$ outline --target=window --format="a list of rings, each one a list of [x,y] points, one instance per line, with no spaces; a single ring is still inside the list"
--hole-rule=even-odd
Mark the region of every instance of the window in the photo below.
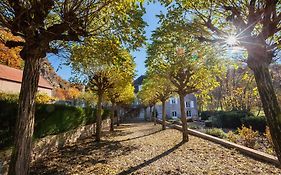
[[[194,108],[194,101],[190,101],[190,107],[193,108]]]
[[[191,102],[187,101],[185,103],[186,108],[190,108],[191,106],[190,107],[190,103]]]
[[[177,117],[177,112],[176,111],[172,111],[172,117]]]
[[[172,97],[171,99],[170,97],[170,104],[176,104],[176,99]]]
[[[189,110],[188,109],[186,113],[188,117],[191,117],[191,111]]]
[[[185,104],[186,108],[194,108],[194,101],[186,101]]]

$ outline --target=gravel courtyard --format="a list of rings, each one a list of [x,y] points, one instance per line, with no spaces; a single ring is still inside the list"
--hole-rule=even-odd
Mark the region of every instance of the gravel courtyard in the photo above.
[[[114,133],[110,134],[107,132],[104,133],[103,141],[97,144],[90,138],[82,140],[74,145],[70,145],[57,152],[50,152],[49,154],[33,163],[32,168],[32,174],[36,175],[40,174],[53,175],[94,175],[110,175],[117,174],[121,175],[134,174],[180,174],[197,175],[204,174],[209,175],[252,174],[256,175],[277,174],[281,174],[281,170],[272,165],[260,162],[243,155],[233,150],[228,149],[213,143],[196,137],[190,136],[190,142],[183,144],[181,142],[181,133],[173,129],[169,129],[162,131],[160,125],[154,126],[153,123],[135,122],[129,122],[118,127]]]

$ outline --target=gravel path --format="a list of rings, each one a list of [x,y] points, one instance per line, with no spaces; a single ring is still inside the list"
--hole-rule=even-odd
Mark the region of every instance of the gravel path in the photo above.
[[[196,137],[190,136],[190,142],[181,145],[181,133],[173,129],[168,129],[162,132],[160,125],[155,126],[151,123],[134,122],[123,124],[113,133],[104,132],[103,142],[98,144],[93,142],[93,138],[82,140],[74,145],[70,145],[57,152],[50,152],[46,157],[39,159],[33,163],[32,170],[32,174],[72,175],[77,174],[86,175],[90,174],[105,175],[110,175],[117,174],[121,175],[134,174],[178,174],[199,175],[204,174],[209,175],[252,174],[256,175],[277,174],[281,174],[281,170],[272,165],[260,162],[243,155],[233,150],[228,149],[216,144]]]

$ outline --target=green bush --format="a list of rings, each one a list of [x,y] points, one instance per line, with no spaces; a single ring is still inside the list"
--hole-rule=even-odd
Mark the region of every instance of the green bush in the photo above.
[[[202,111],[200,114],[201,120],[207,120],[216,113],[213,111]]]
[[[35,123],[34,138],[40,138],[48,135],[57,134],[76,128],[81,125],[90,124],[96,122],[96,110],[89,108],[82,109],[78,107],[61,105],[53,104],[37,104],[35,114]],[[7,146],[11,145],[13,141],[13,134],[15,127],[17,112],[17,104],[13,102],[7,101],[0,101],[0,110],[1,108],[0,117],[0,149]],[[109,115],[109,111],[104,109],[102,117],[104,119]]]
[[[205,123],[205,127],[212,127],[212,121],[210,120],[206,120]]]
[[[12,103],[9,99],[9,101],[0,101],[0,149],[3,147],[10,145],[13,143],[13,138],[12,136],[14,131],[16,118],[17,114],[17,105],[16,103]]]
[[[212,123],[212,124],[214,127],[225,128],[234,128],[234,129],[238,128],[242,126],[242,119],[252,115],[252,114],[248,112],[238,111],[230,111],[224,112],[226,111],[219,111],[221,112],[217,112],[214,116],[211,117]]]
[[[252,127],[253,130],[258,131],[262,133],[264,133],[266,129],[266,118],[263,116],[258,117],[254,116],[249,116],[251,117],[242,118],[241,120],[243,125],[244,124],[247,128]]]
[[[204,132],[207,134],[220,138],[222,138],[222,139],[227,137],[227,135],[222,129],[216,128],[211,128],[213,129],[208,129]]]
[[[36,107],[35,120],[35,129],[34,136],[35,138],[39,138],[43,137],[47,135],[57,134],[63,132],[73,129],[81,125],[86,123],[86,119],[87,119],[84,112],[82,108],[72,107],[74,106],[55,105],[51,105],[45,104],[43,105],[37,105]]]

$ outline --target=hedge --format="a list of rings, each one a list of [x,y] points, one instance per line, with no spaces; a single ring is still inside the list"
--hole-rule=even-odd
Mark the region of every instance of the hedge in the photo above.
[[[224,112],[226,111],[221,111],[216,114],[216,115],[211,117],[212,123],[212,124],[214,127],[225,128],[237,128],[242,126],[242,122],[241,119],[246,117],[251,114],[241,111],[230,111]]]
[[[221,128],[225,128],[236,129],[244,125],[247,127],[252,127],[254,131],[255,130],[260,132],[264,132],[266,127],[266,121],[265,117],[255,117],[252,113],[241,111],[203,111],[205,112],[201,112],[201,120],[206,120],[205,124],[206,122],[210,128],[210,126]]]
[[[258,131],[262,133],[264,133],[265,132],[267,123],[266,122],[266,118],[263,116],[258,117],[250,116],[252,117],[247,117],[242,119],[242,124],[249,128],[251,126],[253,130]]]
[[[87,108],[83,109],[79,107],[61,105],[53,104],[37,104],[35,114],[35,123],[34,138],[40,138],[49,135],[57,134],[76,128],[81,125],[90,124],[94,123],[96,120],[96,110],[91,108]],[[13,132],[15,127],[17,112],[17,104],[12,102],[4,101],[0,101],[0,110],[1,108],[0,117],[0,149],[11,145],[13,141],[13,137],[14,133]],[[104,119],[108,116],[109,110],[104,110],[102,118]]]
[[[199,114],[201,118],[201,120],[205,120],[204,121],[209,119],[210,117],[215,115],[216,111],[201,111],[203,112],[199,112],[201,113]]]

